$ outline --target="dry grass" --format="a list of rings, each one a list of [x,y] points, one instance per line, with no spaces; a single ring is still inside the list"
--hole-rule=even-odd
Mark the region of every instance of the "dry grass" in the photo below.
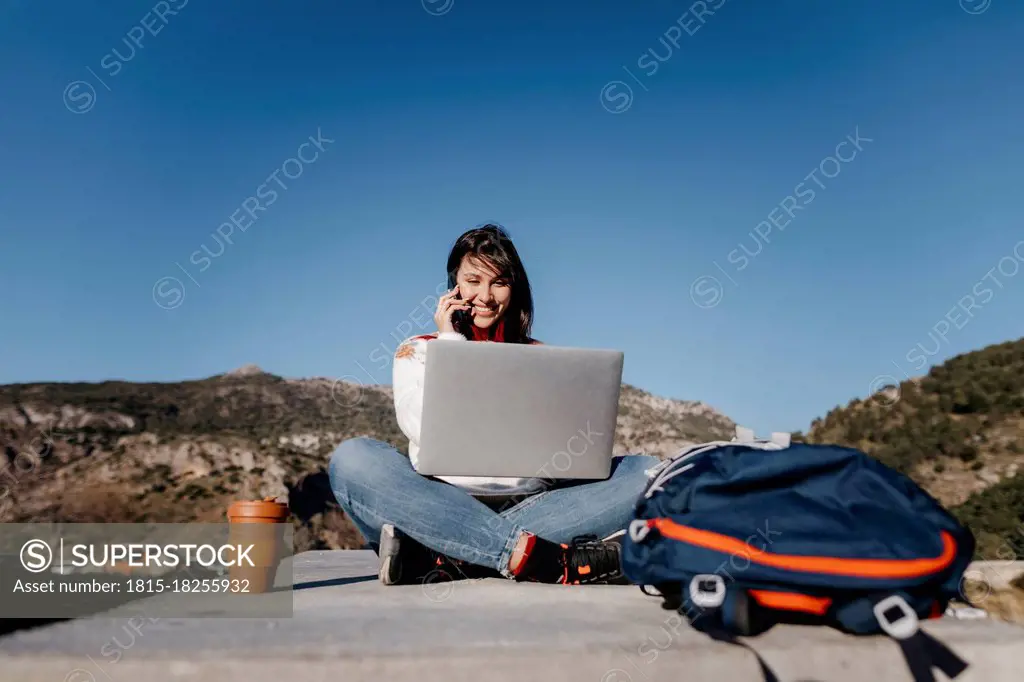
[[[992,616],[997,619],[1016,624],[1024,624],[1024,590],[1020,589],[1005,590],[995,591],[978,605]]]
[[[138,513],[137,503],[126,494],[122,486],[114,484],[89,486],[74,492],[68,491],[53,512],[53,520],[60,523],[130,523],[135,521]]]

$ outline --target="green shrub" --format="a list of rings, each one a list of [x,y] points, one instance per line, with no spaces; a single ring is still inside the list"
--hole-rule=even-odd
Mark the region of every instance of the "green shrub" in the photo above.
[[[1024,559],[1024,474],[1018,474],[971,496],[962,504],[951,510],[974,533],[978,544],[976,558],[993,560]]]

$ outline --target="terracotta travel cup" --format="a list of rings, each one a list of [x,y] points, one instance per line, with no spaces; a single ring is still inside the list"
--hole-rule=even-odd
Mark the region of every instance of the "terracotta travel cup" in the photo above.
[[[247,555],[255,566],[234,566],[229,568],[232,590],[244,589],[249,593],[263,593],[272,589],[279,564],[283,556],[283,532],[279,525],[285,523],[289,513],[288,505],[276,501],[273,496],[257,501],[237,501],[228,506],[227,515],[230,525],[229,533],[231,545],[253,546]]]

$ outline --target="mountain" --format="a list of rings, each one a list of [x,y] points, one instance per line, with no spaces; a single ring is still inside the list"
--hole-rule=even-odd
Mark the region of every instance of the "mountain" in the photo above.
[[[322,378],[286,379],[250,366],[202,380],[167,383],[133,383],[129,382],[12,384],[0,387],[0,522],[154,522],[223,521],[227,506],[233,499],[287,496],[296,520],[296,549],[359,547],[359,536],[334,502],[324,470],[330,454],[343,439],[367,434],[405,450],[407,442],[396,423],[390,386],[365,386]],[[633,387],[622,385],[615,452],[669,455],[688,443],[732,437],[734,423],[703,403],[660,398]]]
[[[824,418],[815,420],[806,436],[795,435],[810,442],[843,444],[861,449],[913,478],[970,526],[978,539],[978,557],[995,560],[1024,556],[1024,338],[961,354],[931,369],[927,375],[887,387],[864,400],[856,400],[830,411]]]
[[[45,383],[0,385],[0,522],[55,521],[103,522],[128,521],[221,521],[231,499],[286,496],[296,519],[296,549],[358,547],[361,539],[333,501],[324,467],[332,450],[344,439],[366,434],[405,449],[406,440],[395,422],[391,387],[358,385],[322,378],[286,379],[250,366],[202,380],[167,383]],[[1024,558],[1024,342],[1023,338],[954,357],[921,376],[833,409],[793,439],[856,446],[910,476],[969,525],[978,539],[979,559]],[[622,385],[615,451],[669,456],[688,443],[731,438],[735,424],[704,403],[659,398],[630,385]]]

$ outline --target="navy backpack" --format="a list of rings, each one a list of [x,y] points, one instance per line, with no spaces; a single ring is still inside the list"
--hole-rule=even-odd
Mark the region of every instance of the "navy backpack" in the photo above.
[[[756,440],[748,429],[737,429],[737,439],[693,446],[660,464],[639,500],[623,546],[623,570],[632,583],[657,589],[664,607],[676,610],[695,628],[721,641],[740,644],[736,637],[759,634],[777,623],[825,624],[854,635],[886,634],[900,642],[915,682],[932,682],[934,666],[953,679],[967,667],[959,657],[918,627],[919,619],[942,616],[949,601],[958,595],[975,547],[974,536],[916,483],[858,450],[839,446],[790,443],[788,434],[774,434],[771,440]],[[774,681],[775,675],[758,655],[764,678]]]

